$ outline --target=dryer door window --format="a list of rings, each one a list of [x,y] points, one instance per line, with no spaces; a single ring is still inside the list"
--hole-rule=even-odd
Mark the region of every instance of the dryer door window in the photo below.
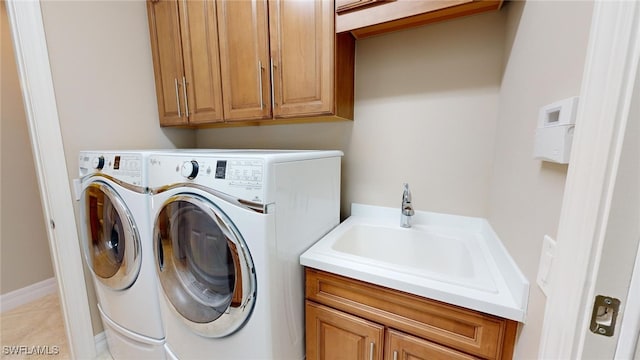
[[[122,199],[112,187],[105,183],[97,181],[87,186],[82,195],[81,208],[85,221],[83,225],[83,248],[85,255],[85,259],[98,280],[115,290],[122,290],[131,286],[137,277],[141,266],[140,245],[139,235],[132,216]]]
[[[209,200],[194,194],[172,196],[162,207],[155,221],[154,234],[154,246],[158,273],[164,293],[172,308],[195,332],[208,337],[220,337],[228,335],[242,327],[252,311],[255,300],[256,278],[252,260],[243,238],[225,214]]]

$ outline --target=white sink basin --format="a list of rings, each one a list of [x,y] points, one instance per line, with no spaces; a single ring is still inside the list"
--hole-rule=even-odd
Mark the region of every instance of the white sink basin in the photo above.
[[[435,233],[424,226],[415,226],[409,229],[398,227],[390,227],[359,224],[352,226],[332,244],[333,250],[385,263],[391,266],[414,269],[420,271],[447,274],[459,278],[472,278],[474,274],[472,255],[464,241],[452,236]]]
[[[355,204],[352,207],[352,215],[303,254],[300,259],[302,265],[372,283],[523,322],[525,317],[529,284],[508,254],[486,220],[482,219],[431,213],[417,211],[412,220],[413,226],[409,228],[399,227],[400,210],[396,209]]]

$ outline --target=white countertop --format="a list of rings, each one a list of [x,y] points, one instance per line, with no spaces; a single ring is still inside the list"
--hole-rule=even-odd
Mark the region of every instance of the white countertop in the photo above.
[[[489,224],[485,219],[416,211],[412,219],[412,229],[404,229],[399,227],[400,209],[356,204],[352,205],[352,215],[300,256],[300,263],[305,266],[467,308],[521,322],[525,322],[529,289],[529,283],[515,263]],[[384,259],[394,259],[394,254],[376,256],[375,251],[361,248],[365,255],[360,256],[356,247],[344,246],[344,238],[353,236],[354,231],[361,232],[359,242],[366,242],[366,237],[376,238],[378,245],[387,236],[390,244],[389,253],[407,252],[403,257],[411,260],[396,264]],[[411,245],[403,239],[412,238],[415,242],[417,237],[426,244]]]

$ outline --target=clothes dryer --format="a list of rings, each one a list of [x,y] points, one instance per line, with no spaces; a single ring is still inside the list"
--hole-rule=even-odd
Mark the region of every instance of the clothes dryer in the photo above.
[[[167,356],[176,359],[297,359],[304,359],[304,290],[303,271],[298,261],[300,254],[339,223],[341,151],[282,151],[260,150],[194,151],[155,154],[149,157],[148,171],[152,203],[155,268],[159,278],[160,307],[165,327]]]
[[[86,263],[92,272],[100,313],[103,323],[110,353],[114,359],[164,359],[164,330],[161,320],[157,290],[157,279],[154,268],[148,193],[145,168],[148,151],[81,151],[79,157],[79,178],[76,182],[76,196],[80,206],[82,246]]]

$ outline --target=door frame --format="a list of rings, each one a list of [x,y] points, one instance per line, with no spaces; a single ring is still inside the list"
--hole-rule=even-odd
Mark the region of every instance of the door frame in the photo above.
[[[50,252],[55,275],[70,353],[73,359],[88,359],[97,357],[82,260],[64,151],[43,22],[40,3],[36,0],[7,0],[6,2],[24,104],[45,221]]]
[[[547,301],[538,357],[543,358],[581,358],[589,323],[600,261],[605,239],[607,224],[623,141],[629,114],[640,55],[640,3],[620,1],[613,2],[595,1],[593,16],[578,110],[578,118],[558,229],[556,255],[553,264],[550,282],[550,293]]]

